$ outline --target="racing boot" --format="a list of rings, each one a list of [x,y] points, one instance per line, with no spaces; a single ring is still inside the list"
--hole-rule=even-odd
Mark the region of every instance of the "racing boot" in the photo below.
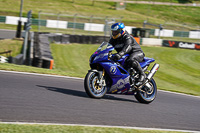
[[[146,78],[146,75],[143,71],[143,70],[140,65],[138,61],[136,59],[133,63],[135,69],[139,74],[139,78],[137,79],[138,83],[137,81],[136,85],[138,88],[141,84],[142,85]]]

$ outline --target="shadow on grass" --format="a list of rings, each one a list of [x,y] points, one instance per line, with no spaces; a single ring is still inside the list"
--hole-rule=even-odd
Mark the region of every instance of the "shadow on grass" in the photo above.
[[[75,90],[64,88],[52,87],[48,86],[36,85],[38,87],[45,88],[45,89],[50,91],[62,93],[68,95],[76,96],[79,97],[88,98],[90,97],[86,94],[87,93],[82,91],[76,90]],[[129,99],[122,98],[118,98],[114,96],[109,95],[105,95],[102,99],[111,100],[122,101],[131,102],[138,103],[137,101]]]

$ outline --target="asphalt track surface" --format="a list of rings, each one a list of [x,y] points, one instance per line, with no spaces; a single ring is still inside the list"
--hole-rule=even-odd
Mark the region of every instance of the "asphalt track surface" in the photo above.
[[[52,123],[75,124],[103,125],[120,126],[142,127],[186,130],[200,131],[200,98],[158,91],[157,98],[150,104],[144,104],[138,103],[134,96],[118,95],[107,95],[101,99],[95,99],[89,98],[85,92],[82,79],[76,79],[35,75],[30,75],[4,72],[0,71],[0,122],[27,122]]]

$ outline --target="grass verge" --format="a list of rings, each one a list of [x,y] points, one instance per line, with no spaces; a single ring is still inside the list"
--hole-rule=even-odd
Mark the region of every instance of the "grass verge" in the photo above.
[[[74,126],[56,125],[32,125],[26,124],[22,125],[16,124],[0,124],[0,132],[3,133],[134,133],[132,132],[137,133],[179,133],[181,132],[173,131],[168,131],[150,130],[143,130],[131,129],[117,128],[101,127],[97,127],[79,126]]]
[[[23,49],[22,48],[23,41],[15,40],[5,39],[7,40],[0,40],[0,53],[3,52],[10,50],[12,50],[11,54],[10,55],[8,54],[0,54],[3,56],[15,56],[19,54],[21,53],[19,52]]]

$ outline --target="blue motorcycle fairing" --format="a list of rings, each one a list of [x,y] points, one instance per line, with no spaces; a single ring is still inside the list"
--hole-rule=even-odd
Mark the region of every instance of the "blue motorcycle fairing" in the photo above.
[[[144,57],[144,61],[140,63],[141,67],[143,68],[150,64],[150,63],[155,61],[155,59],[146,57]]]
[[[112,80],[112,84],[111,88],[108,88],[108,93],[124,93],[128,92],[128,91],[130,88],[129,77],[130,77],[128,72],[125,69],[113,62],[99,62],[100,65],[105,69],[106,73],[110,76]],[[122,70],[123,72],[122,74],[121,72]],[[121,71],[120,70],[121,68]]]

